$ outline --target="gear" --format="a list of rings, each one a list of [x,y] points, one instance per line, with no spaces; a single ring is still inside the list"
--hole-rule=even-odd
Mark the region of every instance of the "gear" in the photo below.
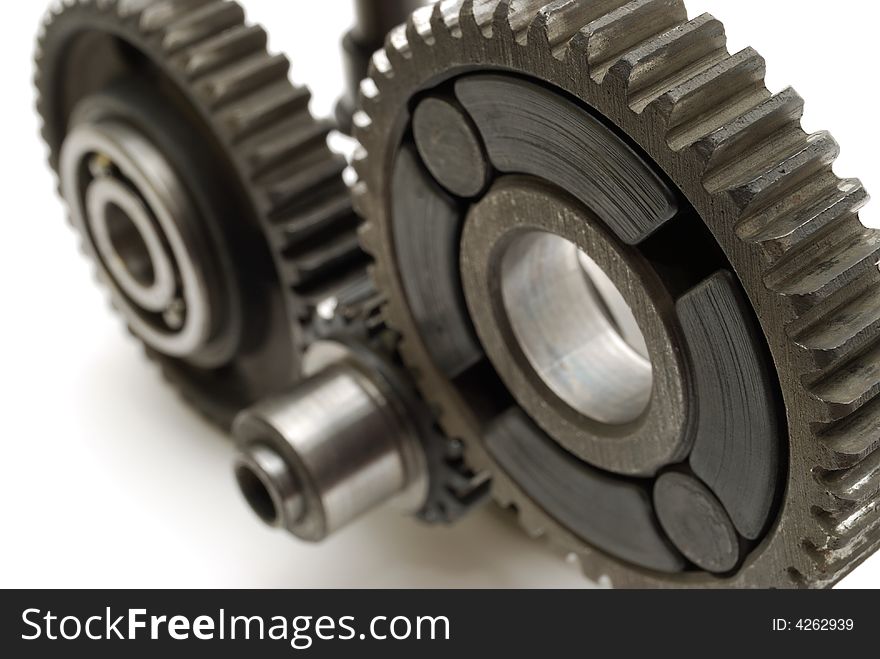
[[[489,483],[485,473],[475,473],[464,463],[461,443],[448,439],[438,427],[429,409],[416,390],[397,352],[398,337],[383,321],[381,311],[384,301],[368,275],[364,273],[363,277],[351,283],[325,302],[315,326],[315,340],[336,342],[353,347],[365,360],[379,367],[372,370],[383,373],[382,377],[392,382],[399,397],[409,411],[409,417],[416,430],[425,455],[427,478],[427,493],[417,517],[424,522],[431,524],[451,524],[488,499]]]
[[[383,324],[379,315],[381,299],[366,274],[323,304],[314,340],[303,358],[303,381],[292,389],[242,412],[233,427],[239,455],[235,471],[240,489],[257,516],[272,527],[281,528],[302,539],[316,543],[382,503],[391,502],[427,523],[452,523],[488,496],[488,483],[485,477],[472,473],[462,464],[460,446],[445,439],[397,358],[395,336]],[[345,402],[345,413],[338,414],[339,401]],[[340,497],[339,491],[347,491],[350,496]]]
[[[261,28],[247,24],[240,5],[220,0],[92,1],[61,2],[46,16],[36,57],[38,105],[51,158],[74,222],[109,289],[115,306],[174,383],[209,418],[227,427],[237,412],[296,380],[307,326],[321,301],[362,271],[365,263],[357,243],[356,220],[342,175],[346,162],[327,148],[326,138],[331,126],[310,116],[308,90],[289,83],[287,59],[266,51],[267,36]]]
[[[707,14],[690,21],[680,0],[489,1],[443,2],[414,13],[375,56],[355,120],[358,141],[356,207],[363,218],[362,243],[375,260],[374,280],[389,301],[383,315],[401,338],[400,351],[448,436],[463,441],[469,465],[492,474],[495,499],[517,510],[523,526],[578,556],[589,579],[625,586],[825,587],[837,583],[880,545],[880,374],[879,233],[862,226],[857,214],[868,198],[859,181],[837,179],[831,168],[839,149],[827,132],[808,136],[800,126],[803,102],[791,88],[774,95],[764,85],[765,62],[751,49],[729,55],[722,24]],[[583,332],[610,349],[598,354],[583,350]]]

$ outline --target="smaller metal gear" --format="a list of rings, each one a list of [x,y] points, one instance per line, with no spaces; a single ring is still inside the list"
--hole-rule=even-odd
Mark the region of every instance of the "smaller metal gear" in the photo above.
[[[425,456],[428,479],[428,490],[423,504],[416,516],[426,523],[452,524],[489,498],[489,480],[486,474],[474,472],[464,462],[463,448],[459,442],[447,438],[440,429],[431,411],[420,395],[400,358],[398,350],[399,336],[387,327],[382,318],[383,297],[378,293],[369,275],[365,272],[362,278],[355,281],[324,302],[314,327],[316,341],[333,341],[355,346],[361,355],[369,354],[371,363],[379,368],[393,384],[401,399],[406,401],[410,416],[417,429]]]
[[[311,542],[319,541],[379,505],[391,500],[426,523],[451,523],[488,497],[488,480],[464,467],[460,445],[445,438],[419,395],[396,353],[397,337],[380,320],[381,299],[365,272],[362,277],[321,303],[312,341],[304,357],[304,379],[300,384],[241,413],[233,428],[238,444],[237,481],[248,503],[263,521]]]
[[[309,115],[309,91],[289,83],[287,59],[267,52],[265,31],[247,23],[240,5],[220,0],[160,0],[139,2],[78,0],[59,4],[46,16],[36,56],[38,108],[43,120],[43,134],[74,223],[127,324],[184,394],[211,419],[227,427],[239,410],[291,384],[297,377],[305,330],[319,304],[364,268],[348,191],[342,179],[344,160],[327,149],[326,138],[331,126]]]

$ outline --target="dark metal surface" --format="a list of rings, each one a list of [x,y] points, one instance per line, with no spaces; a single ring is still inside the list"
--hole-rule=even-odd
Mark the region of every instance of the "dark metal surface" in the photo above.
[[[700,480],[686,474],[670,472],[661,476],[656,482],[654,489],[654,507],[661,526],[680,552],[693,563],[710,573],[725,574],[736,568],[740,559],[740,540],[724,506]]]
[[[535,84],[508,76],[488,75],[465,76],[455,83],[456,95],[478,126],[492,162],[501,172],[529,174],[555,184],[598,213],[622,241],[636,245],[656,231],[677,212],[674,195],[643,160],[622,140],[588,112],[555,93]]]
[[[557,446],[519,410],[513,410],[496,418],[486,433],[487,449],[507,474],[521,484],[529,496],[580,538],[599,549],[639,567],[669,573],[681,572],[686,563],[657,526],[650,494],[643,484],[617,479],[585,465]]]
[[[467,113],[454,100],[430,96],[419,103],[413,115],[412,128],[415,142],[422,160],[435,180],[453,195],[464,198],[476,197],[482,192],[489,180],[490,168],[481,138]]]
[[[460,228],[460,212],[457,204],[424,171],[413,147],[405,147],[398,153],[394,168],[395,188],[401,192],[394,197],[394,233],[399,263],[407,288],[412,312],[422,326],[435,362],[450,378],[458,375],[476,362],[482,354],[469,320],[462,295],[457,265]]]
[[[772,378],[767,358],[761,351],[756,351],[758,330],[753,326],[746,303],[729,273],[718,273],[679,300],[677,306],[695,375],[697,396],[694,446],[689,461],[694,473],[704,481],[721,501],[741,534],[751,540],[758,538],[767,524],[777,493],[777,480],[782,448],[778,440],[780,428]]]

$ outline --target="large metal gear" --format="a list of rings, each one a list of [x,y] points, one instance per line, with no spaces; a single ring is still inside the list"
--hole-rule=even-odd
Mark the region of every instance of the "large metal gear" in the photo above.
[[[728,54],[723,26],[708,14],[689,20],[680,0],[458,1],[416,11],[375,56],[354,122],[362,149],[357,158],[356,208],[365,218],[361,241],[375,260],[374,279],[388,299],[385,320],[402,336],[400,350],[448,437],[463,441],[470,466],[492,474],[496,499],[517,511],[524,527],[578,556],[588,577],[620,586],[820,587],[835,584],[880,545],[880,296],[880,233],[863,227],[857,213],[868,197],[858,181],[837,179],[831,168],[839,149],[827,132],[808,136],[800,126],[802,101],[791,88],[773,95],[764,87],[764,61],[754,50]]]
[[[36,58],[38,103],[52,167],[58,172],[63,196],[117,308],[172,381],[209,418],[228,428],[237,412],[271,394],[285,389],[299,377],[299,361],[317,306],[362,273],[365,262],[357,244],[356,221],[343,177],[344,159],[329,150],[325,141],[331,126],[309,114],[309,91],[288,82],[288,60],[266,51],[267,37],[262,29],[247,23],[241,6],[224,0],[165,0],[143,2],[79,0],[57,4],[44,21]]]

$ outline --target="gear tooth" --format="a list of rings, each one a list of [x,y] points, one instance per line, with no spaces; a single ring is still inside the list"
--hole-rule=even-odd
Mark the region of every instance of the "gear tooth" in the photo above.
[[[516,497],[514,488],[507,478],[499,477],[492,480],[492,492],[494,500],[503,508],[514,508]]]
[[[848,508],[866,503],[880,495],[880,451],[875,450],[855,465],[847,469],[825,470],[818,475],[819,482],[826,491],[830,498],[832,503],[837,509]]]
[[[359,86],[359,103],[360,109],[355,112],[355,115],[362,114],[361,120],[364,126],[371,124],[372,120],[370,114],[373,107],[379,102],[380,92],[375,80],[371,76],[362,80]],[[355,130],[364,128],[356,124]]]
[[[376,106],[380,101],[380,93],[374,81],[370,78],[363,79],[360,84],[359,105],[360,109],[355,112],[352,117],[352,124],[354,137],[361,144],[367,144],[373,124],[372,116],[371,115]]]
[[[138,15],[139,29],[147,35],[162,31],[184,16],[207,5],[217,3],[219,0],[161,0],[157,2],[145,3],[137,2],[130,9],[123,6],[127,3],[121,2],[117,5],[125,10],[119,13],[124,19],[129,15]]]
[[[546,533],[546,529],[545,522],[540,515],[530,507],[524,506],[519,509],[519,521],[521,526],[531,538],[536,539],[543,537]]]
[[[487,23],[484,18],[480,23],[480,19],[473,20],[482,27],[481,34],[486,37],[490,37],[494,34],[505,34],[513,31],[509,20],[512,9],[508,0],[502,0],[484,4],[491,5],[492,9],[491,20]]]
[[[738,53],[726,58],[702,72],[663,94],[651,104],[651,109],[661,115],[668,131],[667,142],[672,150],[679,151],[758,106],[771,95],[764,85],[766,67],[764,59],[753,49],[748,48]]]
[[[824,588],[831,587],[862,562],[876,549],[878,544],[876,532],[855,538],[849,543],[838,548],[827,546],[821,542],[817,544],[809,541],[804,541],[804,549],[808,557],[813,563],[814,572],[808,582],[803,576],[799,575],[801,585],[808,584],[815,588]],[[875,526],[872,530],[877,531]]]
[[[460,31],[458,25],[461,0],[442,0],[427,6],[430,7],[430,24],[431,32],[435,39],[446,37],[455,38],[460,37]]]
[[[354,263],[361,263],[362,255],[356,232],[352,231],[341,234],[329,240],[322,240],[318,245],[296,245],[289,247],[285,254],[289,260],[285,265],[289,275],[287,279],[299,294],[313,304],[319,301],[326,295],[325,291],[332,290],[327,284],[328,279],[332,278],[334,282],[340,280],[339,271]],[[322,292],[315,293],[316,289]]]
[[[578,563],[581,571],[585,578],[601,589],[613,589],[615,586],[611,579],[605,572],[605,568],[602,564],[600,559],[593,553],[584,553],[582,552],[577,554]]]
[[[464,0],[459,7],[458,20],[456,31],[464,38],[490,37],[492,33],[492,24],[491,17],[500,13],[503,9],[502,5],[508,4],[503,0],[499,3],[483,0]]]
[[[279,241],[284,247],[285,253],[323,233],[333,233],[338,235],[345,231],[353,231],[357,224],[357,219],[353,212],[350,200],[344,195],[328,195],[324,198],[320,198],[293,213],[277,217],[275,221],[275,230],[279,236]]]
[[[653,101],[668,91],[699,74],[728,56],[726,48],[726,38],[723,25],[708,13],[660,35],[626,53],[611,69],[609,73],[620,79],[625,83],[629,105],[634,112],[641,113]]]
[[[384,50],[392,68],[399,68],[401,60],[409,59],[411,56],[411,47],[407,35],[407,24],[405,23],[392,29],[386,36]]]
[[[737,228],[737,233],[743,240],[760,245],[771,259],[776,260],[814,234],[830,224],[853,219],[869,199],[867,192],[858,180],[841,181],[830,172],[825,172],[810,179],[802,186],[792,191],[777,204],[741,222]]]
[[[501,0],[497,5],[494,12],[486,11],[486,18],[477,18],[480,25],[486,27],[492,22],[503,21],[499,26],[511,32],[521,43],[525,42],[529,28],[536,16],[545,6],[574,4],[564,0],[557,0],[549,3],[545,0]],[[579,3],[583,5],[600,2],[607,2],[607,0],[594,0],[593,3]],[[491,6],[494,2],[485,3]]]
[[[852,285],[845,287],[819,304],[801,317],[789,329],[791,336],[801,348],[810,352],[818,368],[826,368],[863,348],[868,338],[880,332],[880,297],[877,292],[880,281],[880,271],[876,271]]]
[[[254,181],[260,186],[268,211],[268,216],[274,220],[278,216],[286,213],[289,208],[293,206],[312,190],[320,190],[330,184],[342,181],[342,174],[346,166],[344,159],[340,156],[329,157],[325,152],[326,146],[322,144],[317,148],[295,160],[287,162],[284,167],[276,167]]]
[[[107,8],[111,5],[116,5],[115,9],[118,16],[123,20],[142,13],[144,9],[155,3],[156,0],[104,0],[95,5],[101,8]],[[72,4],[65,1],[64,4]]]
[[[290,85],[285,79],[257,91],[221,114],[221,120],[225,125],[231,140],[235,142],[240,142],[260,131],[265,131],[293,116],[293,121],[287,121],[285,125],[291,131],[289,135],[284,132],[279,132],[274,137],[280,141],[276,143],[275,152],[286,153],[282,147],[293,142],[297,146],[307,142],[312,135],[325,138],[331,127],[325,123],[309,121],[307,126],[300,127],[296,125],[299,113],[307,113],[311,95],[307,88]],[[265,159],[261,157],[254,165],[258,169],[266,166]],[[301,130],[305,130],[310,134],[304,138]],[[264,152],[270,145],[262,144]]]
[[[376,51],[371,57],[366,80],[369,80],[379,91],[384,86],[386,79],[391,78],[393,74],[393,70],[392,65],[388,57],[386,50],[383,48]]]
[[[586,25],[600,16],[620,7],[627,0],[605,0],[592,3],[585,3],[574,0],[556,0],[538,9],[528,27],[528,39],[530,43],[536,41],[548,48],[559,60],[564,57],[569,41]]]
[[[560,57],[558,46],[567,42],[568,37],[563,36],[566,29],[566,14],[573,13],[573,3],[569,0],[556,0],[538,9],[526,30],[526,41],[530,44],[538,44],[543,48],[550,50],[556,57]]]
[[[872,498],[859,505],[831,511],[819,508],[812,512],[821,534],[818,538],[808,538],[827,564],[839,563],[843,559],[880,540],[880,499]]]
[[[180,67],[190,81],[195,81],[214,72],[232,63],[265,50],[268,42],[266,32],[259,27],[251,25],[239,25],[190,47],[179,54]]]
[[[803,113],[804,101],[793,89],[789,88],[773,96],[696,142],[693,150],[704,164],[707,174],[710,179],[720,170],[738,161],[740,157],[786,129],[797,127]]]
[[[866,503],[851,509],[833,512],[818,510],[813,513],[819,535],[807,539],[807,544],[814,559],[824,572],[836,573],[853,564],[855,557],[862,555],[874,548],[880,538],[880,501],[872,499]]]
[[[682,0],[631,0],[625,4],[615,3],[616,8],[603,15],[594,18],[584,27],[572,37],[571,50],[581,57],[586,56],[587,67],[593,80],[601,83],[609,69],[628,51],[649,40],[687,21],[687,12]]]
[[[766,144],[739,160],[732,169],[723,171],[705,179],[704,183],[710,191],[720,192],[726,191],[732,200],[741,210],[741,224],[775,203],[812,177],[829,170],[839,153],[839,145],[826,131],[807,137],[798,125],[788,134],[778,134],[775,140]]]
[[[828,406],[828,415],[830,419],[840,418],[855,411],[880,394],[880,341],[875,341],[857,355],[829,369],[808,388],[813,396]]]
[[[418,43],[430,46],[435,43],[435,39],[432,27],[432,17],[436,8],[428,5],[417,8],[407,19],[406,24],[406,37],[412,47],[416,47]]]
[[[868,540],[868,536],[880,528],[880,501],[872,499],[866,503],[857,507],[844,510],[831,512],[823,510],[817,511],[814,516],[825,535],[823,550],[838,553],[843,550],[851,550]]]
[[[358,233],[360,242],[363,250],[369,255],[374,257],[376,253],[376,230],[373,224],[368,222],[363,222],[359,228]],[[360,183],[355,186],[354,194],[355,206],[355,210],[360,213],[362,209],[361,202],[365,193],[364,188],[364,184]],[[360,185],[360,190],[357,189]]]
[[[368,155],[365,149],[359,147],[353,155],[351,163],[359,180],[364,181],[368,175],[369,165]]]
[[[791,250],[765,274],[765,283],[770,289],[783,295],[802,298],[803,306],[808,302],[814,303],[826,298],[840,288],[875,270],[880,256],[880,231],[865,228],[860,222],[853,222],[850,217],[846,216],[803,241],[795,248]]]
[[[195,44],[242,23],[246,17],[241,6],[233,2],[222,2],[206,4],[187,14],[182,18],[170,25],[163,35],[162,46],[166,53],[170,55]]]
[[[224,106],[239,100],[245,96],[272,83],[286,80],[289,69],[289,61],[284,55],[278,54],[273,55],[263,52],[228,65],[201,79],[196,86],[197,90],[204,95],[206,104],[214,111],[218,111]]]

